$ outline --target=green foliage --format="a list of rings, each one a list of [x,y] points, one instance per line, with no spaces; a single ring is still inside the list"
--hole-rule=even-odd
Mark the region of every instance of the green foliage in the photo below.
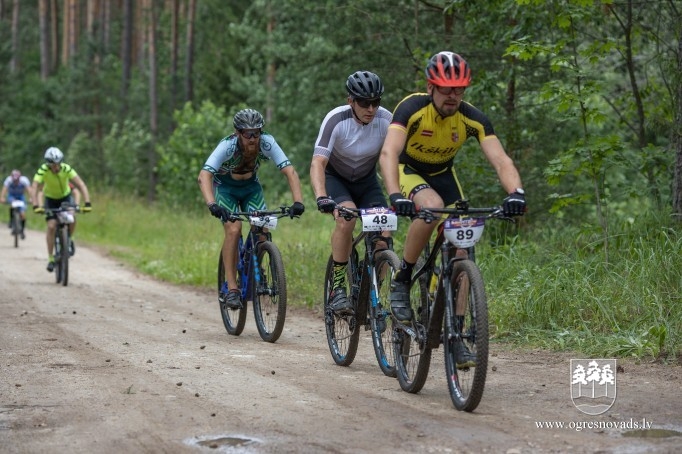
[[[175,121],[178,125],[166,144],[158,147],[158,151],[160,159],[158,164],[159,182],[159,198],[171,206],[183,206],[199,204],[204,204],[197,183],[197,177],[205,161],[213,150],[222,139],[233,131],[232,122],[228,120],[224,108],[216,106],[208,100],[201,104],[199,109],[195,110],[190,103],[186,103],[182,110],[177,111],[174,117]]]
[[[143,196],[147,193],[148,179],[146,162],[147,154],[152,145],[151,133],[141,124],[128,118],[123,124],[115,123],[103,141],[105,177],[106,186],[115,188],[123,193],[132,195]]]

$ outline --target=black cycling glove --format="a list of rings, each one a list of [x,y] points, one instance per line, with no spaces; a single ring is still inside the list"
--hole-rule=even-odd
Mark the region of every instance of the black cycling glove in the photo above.
[[[389,198],[392,206],[397,215],[404,216],[408,216],[413,217],[416,213],[416,209],[414,204],[411,200],[406,198],[400,193],[394,193],[389,195]]]
[[[525,194],[517,191],[515,191],[506,197],[503,202],[503,211],[505,216],[520,216],[524,214],[527,208],[525,198]]]
[[[323,213],[333,213],[336,207],[334,200],[327,196],[321,196],[316,199],[318,208],[319,211]]]
[[[293,218],[296,216],[300,216],[304,213],[305,209],[304,204],[300,202],[294,202],[290,209],[290,217]]]
[[[210,211],[213,216],[219,219],[223,222],[227,222],[230,216],[230,214],[228,210],[214,202],[208,205]]]

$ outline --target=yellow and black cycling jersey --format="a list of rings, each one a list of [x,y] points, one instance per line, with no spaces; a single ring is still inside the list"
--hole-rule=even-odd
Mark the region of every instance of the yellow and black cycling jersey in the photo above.
[[[462,101],[457,111],[453,116],[442,118],[432,103],[431,96],[425,93],[417,93],[406,97],[396,106],[390,128],[399,128],[405,131],[407,135],[405,146],[399,157],[399,163],[407,165],[417,171],[433,175],[444,171],[452,166],[453,159],[457,152],[469,137],[475,137],[480,143],[488,138],[496,137],[491,123],[485,114],[467,102]]]

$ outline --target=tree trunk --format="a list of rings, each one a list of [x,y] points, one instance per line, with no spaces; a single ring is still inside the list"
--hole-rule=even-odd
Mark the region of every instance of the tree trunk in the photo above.
[[[185,100],[189,102],[193,101],[193,81],[192,76],[193,68],[194,46],[194,23],[196,7],[196,0],[189,0],[187,19],[187,38],[185,78]]]
[[[147,30],[149,70],[149,89],[150,111],[150,130],[152,139],[148,153],[149,179],[148,201],[152,203],[155,199],[155,195],[158,176],[156,171],[157,157],[155,147],[158,131],[158,105],[157,82],[156,43],[156,18],[153,0],[145,0],[145,15],[147,19]]]
[[[121,42],[121,55],[122,75],[120,95],[121,97],[121,111],[120,120],[124,121],[128,108],[128,92],[131,76],[132,54],[132,38],[133,16],[133,7],[132,0],[123,0],[123,28]]]
[[[50,53],[51,57],[51,64],[50,73],[54,73],[57,69],[59,58],[59,46],[58,23],[58,13],[57,0],[49,0],[50,41],[49,44],[51,49]]]
[[[170,104],[171,116],[176,107],[177,100],[178,82],[177,67],[178,69],[178,43],[179,11],[179,0],[172,0],[170,5],[171,9],[171,29],[170,56],[171,60],[170,77],[171,84],[170,91]]]
[[[676,111],[673,127],[673,132],[672,143],[674,147],[676,157],[675,164],[672,196],[673,200],[673,211],[679,221],[682,221],[682,27],[680,27],[678,38],[678,46],[677,61],[678,65],[677,76],[677,88]]]
[[[13,3],[12,17],[11,34],[11,58],[9,67],[10,73],[14,73],[18,70],[19,64],[19,0],[14,0]]]
[[[48,0],[39,0],[39,30],[40,52],[40,73],[42,81],[46,81],[50,73],[50,58],[49,33],[48,29],[49,25],[49,19]]]

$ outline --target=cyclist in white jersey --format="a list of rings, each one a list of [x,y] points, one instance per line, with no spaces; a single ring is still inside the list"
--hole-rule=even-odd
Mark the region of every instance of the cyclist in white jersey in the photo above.
[[[22,175],[20,171],[16,169],[11,171],[11,174],[4,181],[2,189],[0,193],[0,204],[7,202],[10,206],[10,214],[8,227],[12,227],[12,214],[11,201],[18,200],[27,202],[25,195],[28,195],[29,201],[31,197],[31,182],[26,176]],[[21,230],[20,234],[22,239],[25,239],[24,229],[26,220],[25,215],[26,208],[25,206],[20,209],[21,221]]]
[[[352,314],[353,308],[347,296],[345,276],[352,245],[352,235],[356,219],[348,221],[334,213],[337,204],[352,208],[365,208],[375,206],[388,206],[377,176],[376,167],[387,130],[392,118],[391,112],[380,106],[381,97],[385,89],[378,75],[368,71],[358,71],[347,77],[346,88],[348,93],[347,104],[335,108],[326,115],[320,127],[310,167],[310,178],[320,212],[333,214],[337,222],[331,236],[332,256],[334,263],[334,274],[330,305],[336,314]],[[380,242],[375,250],[388,248],[388,242]]]

